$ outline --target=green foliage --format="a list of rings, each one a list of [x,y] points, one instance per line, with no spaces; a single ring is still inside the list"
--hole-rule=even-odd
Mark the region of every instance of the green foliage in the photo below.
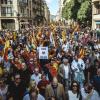
[[[70,0],[65,6],[63,9],[62,14],[63,17],[68,20],[69,19],[73,19],[75,21],[81,22],[79,23],[90,21],[88,22],[92,21],[89,19],[92,19],[91,15],[92,17],[92,9],[91,0]]]
[[[80,10],[81,3],[77,0],[73,0],[74,4],[72,8],[71,9],[72,14],[71,17],[73,19],[76,21],[77,19],[77,15],[79,8]]]
[[[72,2],[68,2],[63,9],[62,14],[62,16],[66,19],[71,19],[71,14],[72,14],[71,10],[72,6]]]
[[[80,9],[78,11],[77,16],[78,20],[83,21],[87,18],[87,14],[86,16],[88,10],[90,6],[90,5],[89,1],[86,1],[82,3]]]

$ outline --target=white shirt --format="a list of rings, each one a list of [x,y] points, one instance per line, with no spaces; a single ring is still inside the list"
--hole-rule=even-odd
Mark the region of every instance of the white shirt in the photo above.
[[[68,92],[69,100],[79,100],[79,97],[77,97],[77,93],[75,94],[71,91],[69,90]]]
[[[66,67],[64,64],[65,75],[65,79],[68,79],[69,75],[69,66],[67,65]]]
[[[62,46],[62,48],[66,53],[69,49],[69,43],[64,44]]]
[[[35,80],[35,81],[38,86],[39,81],[40,83],[41,78],[41,74],[39,73],[38,75],[34,74],[31,76],[31,80]]]
[[[75,70],[76,69],[75,73],[76,72],[80,72],[78,65],[78,63],[83,71],[85,68],[85,64],[83,60],[82,59],[78,59],[78,62],[74,60],[72,61],[72,65],[71,66],[72,70]],[[82,66],[81,67],[81,65],[82,65]]]

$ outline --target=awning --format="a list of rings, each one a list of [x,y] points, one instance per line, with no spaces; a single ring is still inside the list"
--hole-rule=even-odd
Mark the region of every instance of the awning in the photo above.
[[[96,21],[96,24],[100,24],[100,21]]]

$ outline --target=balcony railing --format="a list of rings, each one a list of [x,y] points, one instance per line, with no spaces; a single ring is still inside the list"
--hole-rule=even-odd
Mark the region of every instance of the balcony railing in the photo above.
[[[13,7],[13,4],[1,4],[0,6],[3,7]]]
[[[99,2],[100,0],[92,0],[92,2]]]
[[[9,14],[3,13],[1,13],[1,17],[13,17],[15,15],[13,13]]]

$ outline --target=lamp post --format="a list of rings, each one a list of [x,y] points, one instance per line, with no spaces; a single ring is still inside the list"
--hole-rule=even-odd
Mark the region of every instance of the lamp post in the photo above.
[[[19,30],[20,33],[20,14],[18,12],[17,16],[18,20]]]

